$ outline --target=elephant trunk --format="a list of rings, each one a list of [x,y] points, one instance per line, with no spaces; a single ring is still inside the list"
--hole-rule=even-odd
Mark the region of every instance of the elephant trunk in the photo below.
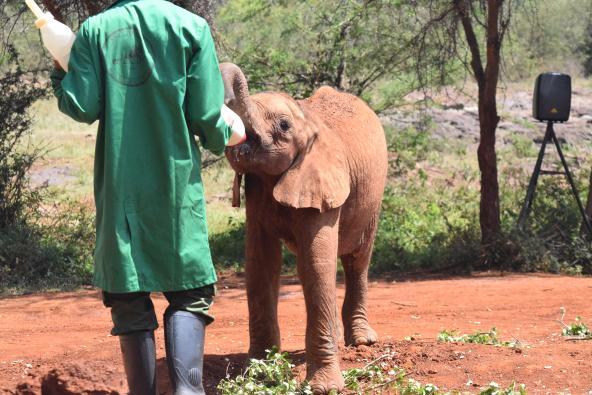
[[[248,85],[246,78],[242,71],[237,65],[230,63],[221,63],[220,67],[225,89],[225,104],[231,109],[239,115],[245,124],[247,130],[251,124],[251,120],[249,115],[252,104],[250,97]]]
[[[225,89],[225,104],[239,115],[243,121],[247,130],[252,129],[252,123],[250,115],[253,104],[250,95],[247,81],[245,76],[241,69],[236,65],[231,63],[221,63],[220,67]],[[232,207],[240,207],[241,201],[241,186],[243,175],[237,171],[235,177],[232,190],[233,190]],[[227,148],[227,157],[232,158],[236,156],[241,147]]]

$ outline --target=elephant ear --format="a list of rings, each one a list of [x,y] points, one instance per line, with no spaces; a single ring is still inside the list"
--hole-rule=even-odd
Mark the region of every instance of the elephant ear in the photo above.
[[[312,139],[305,151],[301,153],[291,168],[286,171],[274,187],[273,195],[276,201],[283,205],[295,208],[314,208],[324,212],[342,206],[350,194],[350,180],[348,162],[342,140],[330,130],[324,128]]]

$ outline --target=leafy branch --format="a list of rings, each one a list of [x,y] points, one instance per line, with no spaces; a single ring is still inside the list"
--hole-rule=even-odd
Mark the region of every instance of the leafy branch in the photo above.
[[[439,333],[437,338],[439,342],[446,342],[480,344],[507,347],[520,347],[520,342],[516,340],[510,342],[506,341],[500,341],[498,337],[497,329],[494,327],[486,332],[479,332],[472,334],[460,334],[454,330],[444,330]]]

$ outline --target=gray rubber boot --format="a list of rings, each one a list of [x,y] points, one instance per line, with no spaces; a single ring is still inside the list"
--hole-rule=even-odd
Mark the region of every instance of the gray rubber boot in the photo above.
[[[203,360],[204,352],[205,322],[195,314],[185,311],[167,311],[164,318],[165,322],[165,333],[166,355],[170,379],[173,386],[175,395],[201,395],[205,394],[202,381]]]
[[[156,373],[156,356],[154,335],[154,331],[143,331],[119,336],[125,371],[128,383],[130,395],[150,395],[157,394]]]

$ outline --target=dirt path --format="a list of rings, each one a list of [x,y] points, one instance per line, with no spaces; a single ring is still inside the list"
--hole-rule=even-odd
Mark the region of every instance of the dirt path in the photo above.
[[[342,348],[343,368],[358,366],[382,354],[387,347],[394,347],[398,364],[410,372],[410,376],[424,383],[430,382],[444,389],[472,390],[465,384],[470,380],[476,386],[484,386],[493,380],[505,386],[515,381],[526,384],[529,393],[557,393],[592,394],[592,341],[564,341],[557,319],[562,305],[567,311],[565,322],[571,322],[579,315],[592,324],[592,279],[536,275],[512,275],[508,276],[481,276],[459,279],[388,283],[374,281],[370,288],[370,319],[382,339],[379,345],[355,350]],[[102,305],[98,292],[89,290],[72,293],[46,294],[0,300],[0,392],[23,394],[125,394],[125,382],[116,338],[109,336],[110,313]],[[216,322],[207,332],[206,382],[210,393],[215,393],[213,389],[229,368],[240,366],[246,357],[248,338],[246,297],[240,278],[226,278],[220,282],[220,293],[215,306]],[[297,371],[302,374],[305,315],[301,287],[287,278],[281,290],[280,317],[283,346],[298,364]],[[434,340],[441,329],[457,329],[464,333],[489,330],[494,325],[503,340],[518,339],[524,346],[520,351],[499,347],[463,344],[440,344]],[[165,393],[168,383],[165,366],[162,328],[157,331],[160,386]],[[166,301],[158,295],[155,300],[159,315],[164,311]],[[343,286],[339,285],[339,297],[343,298]],[[404,341],[405,336],[413,336],[416,340]]]

